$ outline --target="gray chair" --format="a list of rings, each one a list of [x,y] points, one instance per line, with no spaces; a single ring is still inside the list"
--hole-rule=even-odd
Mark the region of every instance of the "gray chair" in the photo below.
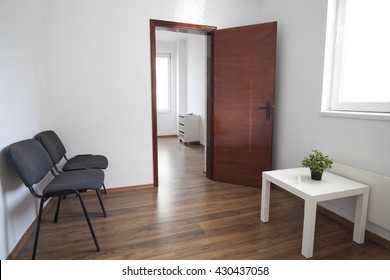
[[[54,221],[57,223],[60,205],[61,196],[70,194],[74,194],[78,197],[94,241],[97,251],[101,251],[84,203],[82,198],[81,193],[90,190],[95,190],[99,199],[100,204],[103,211],[103,215],[106,216],[105,209],[99,191],[103,184],[104,178],[104,171],[97,169],[91,169],[70,171],[57,174],[53,171],[54,164],[49,155],[40,142],[35,139],[28,139],[11,144],[6,148],[6,152],[16,171],[23,182],[28,188],[33,196],[40,199],[40,204],[32,258],[35,260],[44,203],[51,197],[59,197]],[[50,170],[55,177],[43,188],[41,193],[36,192],[34,185],[40,182],[45,178]]]
[[[108,166],[108,161],[106,157],[102,155],[96,155],[88,154],[78,155],[69,159],[68,159],[66,155],[66,151],[65,147],[60,139],[56,133],[51,130],[38,133],[35,137],[43,146],[46,149],[55,165],[55,170],[60,173],[62,171],[69,171],[87,169],[106,169]],[[66,162],[63,166],[60,171],[57,166],[64,157]],[[106,189],[103,183],[103,189],[106,194]]]

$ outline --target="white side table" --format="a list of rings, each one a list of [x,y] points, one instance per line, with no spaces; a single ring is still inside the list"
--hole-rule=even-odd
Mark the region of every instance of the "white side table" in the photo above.
[[[271,182],[291,193],[305,200],[304,213],[304,219],[302,245],[302,255],[309,259],[313,256],[313,252],[315,225],[317,203],[323,201],[352,196],[357,196],[357,202],[355,212],[353,239],[356,243],[360,244],[364,243],[364,239],[368,204],[369,186],[331,173],[325,172],[321,181],[315,181],[310,178],[310,171],[307,167],[262,172],[262,186],[261,213],[260,217],[261,221],[265,223],[269,221],[270,185]]]

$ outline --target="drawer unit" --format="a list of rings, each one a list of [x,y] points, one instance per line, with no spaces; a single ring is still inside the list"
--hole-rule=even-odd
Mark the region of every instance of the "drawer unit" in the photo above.
[[[184,114],[180,114],[179,117],[179,121],[178,134],[180,142],[189,143],[200,143],[200,116],[196,115]]]

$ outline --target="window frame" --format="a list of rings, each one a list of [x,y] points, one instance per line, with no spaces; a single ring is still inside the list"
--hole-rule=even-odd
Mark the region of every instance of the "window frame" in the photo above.
[[[344,102],[340,101],[341,90],[340,89],[342,74],[342,55],[344,46],[343,43],[343,28],[339,25],[345,23],[345,18],[348,0],[328,0],[326,35],[324,70],[323,91],[323,96],[321,112],[326,115],[366,118],[383,119],[390,119],[390,103],[360,102]]]
[[[156,54],[156,65],[157,63],[157,58],[160,57],[168,58],[168,108],[166,109],[159,109],[158,106],[158,102],[157,100],[156,103],[156,109],[158,113],[171,113],[172,111],[172,60],[171,53],[165,52],[159,52],[157,53]],[[158,101],[158,96],[157,79],[157,64],[156,66],[156,98]]]

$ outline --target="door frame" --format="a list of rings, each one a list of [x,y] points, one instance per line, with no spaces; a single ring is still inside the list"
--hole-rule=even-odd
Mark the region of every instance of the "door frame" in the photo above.
[[[207,35],[207,97],[206,101],[207,119],[206,141],[207,145],[206,152],[206,175],[209,179],[213,179],[212,157],[213,153],[213,122],[214,88],[213,84],[214,80],[213,76],[214,70],[214,38],[217,27],[184,23],[150,19],[150,47],[151,69],[151,95],[152,117],[152,135],[153,157],[153,183],[154,187],[158,187],[158,152],[157,129],[156,77],[156,63],[155,59],[156,55],[156,30],[161,30],[194,34]]]

